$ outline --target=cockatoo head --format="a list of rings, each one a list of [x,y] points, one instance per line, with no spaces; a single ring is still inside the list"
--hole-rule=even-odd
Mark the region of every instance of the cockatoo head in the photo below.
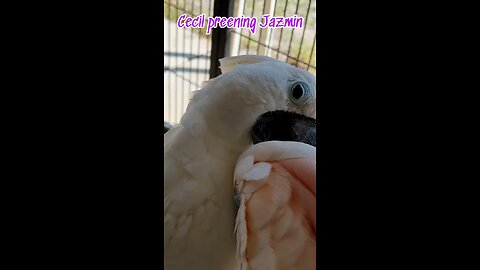
[[[200,132],[203,127],[214,132],[220,139],[244,149],[249,145],[265,141],[277,140],[284,141],[298,141],[310,144],[315,146],[316,129],[316,82],[315,77],[306,71],[266,56],[237,56],[220,59],[222,74],[206,83],[193,97],[182,120],[182,125],[190,124],[191,128]]]

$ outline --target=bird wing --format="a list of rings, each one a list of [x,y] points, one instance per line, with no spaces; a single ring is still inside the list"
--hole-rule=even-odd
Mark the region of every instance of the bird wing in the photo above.
[[[171,270],[189,269],[208,270],[229,268],[234,270],[235,256],[235,239],[233,233],[235,214],[235,206],[233,200],[234,192],[230,185],[222,185],[219,181],[231,179],[236,159],[232,159],[230,168],[224,166],[225,159],[214,154],[214,147],[222,147],[221,142],[217,141],[212,142],[208,136],[195,136],[196,130],[204,128],[181,123],[164,134],[164,268]],[[231,205],[224,204],[231,201]],[[201,124],[198,120],[195,124]]]
[[[272,141],[256,144],[245,152],[238,160],[235,175],[236,190],[240,195],[240,203],[236,221],[237,253],[242,263],[242,270],[250,270],[315,269],[316,263],[315,253],[316,249],[316,215],[315,211],[316,191],[316,172],[315,147],[301,143]]]

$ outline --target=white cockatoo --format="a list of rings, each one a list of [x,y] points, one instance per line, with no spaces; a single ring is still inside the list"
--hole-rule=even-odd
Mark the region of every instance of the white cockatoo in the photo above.
[[[220,59],[222,75],[210,80],[195,93],[180,123],[164,134],[164,266],[166,270],[172,270],[305,269],[300,267],[314,267],[315,233],[315,217],[312,211],[315,207],[315,166],[314,155],[316,143],[316,78],[306,71],[265,56],[237,56]],[[269,246],[270,237],[277,241]],[[274,256],[283,256],[282,260]]]

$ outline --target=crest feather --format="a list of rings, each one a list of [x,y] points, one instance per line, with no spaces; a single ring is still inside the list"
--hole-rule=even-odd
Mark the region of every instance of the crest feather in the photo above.
[[[222,72],[222,74],[229,72],[234,69],[236,65],[243,65],[254,64],[262,62],[281,62],[271,57],[260,55],[242,55],[238,56],[226,57],[219,60],[220,64],[220,68]]]

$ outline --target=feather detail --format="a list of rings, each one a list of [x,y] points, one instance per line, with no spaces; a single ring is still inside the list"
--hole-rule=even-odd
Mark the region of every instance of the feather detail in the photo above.
[[[240,258],[241,270],[247,270],[248,264],[246,258],[247,237],[246,210],[245,202],[246,200],[245,196],[241,196],[240,205],[237,214],[235,226],[235,232],[237,240],[237,257]]]
[[[245,180],[256,181],[261,180],[268,176],[270,172],[271,168],[271,164],[270,164],[266,162],[259,162],[254,165],[250,171],[246,173],[243,177]]]
[[[242,177],[253,167],[254,163],[254,156],[252,155],[243,155],[240,159],[239,157],[234,173],[234,185],[237,183],[237,179],[239,181],[243,180]]]
[[[315,209],[315,147],[303,143],[271,141],[254,145],[244,152],[238,159],[235,174],[236,190],[240,197],[240,203],[237,213],[235,228],[235,233],[237,241],[237,256],[241,263],[241,270],[281,270],[298,269],[313,270],[316,264],[315,253],[316,248]]]
[[[251,147],[241,154],[238,160],[240,160],[250,155],[254,156],[255,161],[274,161],[290,159],[299,158],[303,158],[316,159],[316,148],[313,146],[298,142],[282,141],[268,141],[266,142],[262,142],[254,145],[254,147]]]
[[[277,60],[267,56],[255,55],[242,55],[240,56],[236,56],[223,58],[219,60],[220,64],[220,68],[223,74],[227,73],[234,69],[236,65],[245,65],[258,63],[265,62],[281,62]]]

